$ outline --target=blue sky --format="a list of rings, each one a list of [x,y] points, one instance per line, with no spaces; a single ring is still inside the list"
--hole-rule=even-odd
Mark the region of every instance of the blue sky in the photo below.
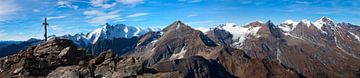
[[[125,24],[131,26],[146,28],[162,28],[177,20],[181,20],[195,28],[204,28],[213,27],[225,23],[236,23],[242,25],[258,20],[265,21],[270,20],[277,24],[281,23],[287,19],[291,19],[297,21],[304,19],[315,21],[323,16],[327,16],[336,22],[347,22],[360,25],[360,0],[2,0],[0,4],[0,40],[26,40],[30,38],[42,38],[43,33],[41,24],[43,17],[48,17],[50,26],[49,29],[49,34],[59,35],[81,33],[86,33],[100,27],[107,22],[111,24]]]

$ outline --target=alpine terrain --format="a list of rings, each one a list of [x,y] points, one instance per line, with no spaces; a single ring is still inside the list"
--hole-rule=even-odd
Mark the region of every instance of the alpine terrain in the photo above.
[[[360,26],[355,25],[348,23],[338,23],[327,17],[323,17],[318,20],[313,22],[306,20],[296,21],[288,20],[280,24],[275,24],[271,21],[263,22],[259,21],[255,21],[243,26],[233,23],[226,23],[209,29],[205,31],[195,29],[179,20],[174,22],[162,29],[154,28],[140,28],[128,26],[121,24],[111,25],[106,23],[104,26],[86,34],[81,33],[73,35],[54,36],[47,40],[30,40],[23,42],[4,46],[0,46],[1,53],[9,53],[0,58],[0,77],[9,78],[80,78],[175,78],[360,78]],[[20,49],[5,50],[11,47]]]

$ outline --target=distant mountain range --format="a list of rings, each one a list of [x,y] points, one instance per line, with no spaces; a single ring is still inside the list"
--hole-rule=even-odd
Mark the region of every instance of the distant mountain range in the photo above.
[[[9,44],[17,44],[22,42],[24,41],[0,41],[1,46],[2,45]]]
[[[29,47],[34,46],[40,43],[41,43],[42,40],[37,39],[33,38],[30,39],[26,41],[0,41],[0,57],[1,57],[17,53],[21,50],[25,49]]]
[[[196,30],[180,21],[176,21],[163,29],[154,29],[148,28],[144,29],[127,26],[122,24],[114,25],[105,24],[104,27],[95,30],[86,34],[82,34],[68,35],[51,38],[49,42],[45,42],[16,54],[9,58],[15,58],[16,55],[24,55],[20,53],[36,53],[29,55],[35,58],[37,63],[44,59],[54,59],[53,56],[61,57],[67,52],[86,52],[98,57],[83,57],[84,65],[75,63],[67,64],[68,63],[65,59],[74,57],[66,57],[58,58],[61,64],[57,65],[56,60],[53,64],[50,60],[49,67],[57,68],[65,66],[76,66],[84,70],[66,70],[79,73],[84,77],[115,77],[213,77],[217,78],[242,77],[278,77],[282,78],[305,77],[342,77],[349,78],[360,77],[360,38],[360,26],[349,24],[351,23],[337,23],[326,17],[323,17],[313,23],[307,20],[296,21],[288,20],[278,25],[273,24],[271,21],[264,22],[258,21],[252,22],[244,26],[240,26],[233,23],[229,23],[223,24],[205,31]],[[48,70],[47,74],[41,74],[42,76],[53,77],[58,77],[60,70]],[[20,77],[36,76],[36,74],[19,74]],[[87,64],[94,65],[95,69],[84,67]],[[2,70],[8,72],[13,70],[13,68],[7,68],[11,70]],[[89,73],[85,73],[86,70],[94,70]],[[40,67],[36,68],[36,65],[34,70],[42,69]],[[80,75],[70,74],[71,77]],[[62,76],[69,76],[69,74],[62,74]],[[42,55],[50,57],[48,58],[41,57]],[[80,56],[77,60],[81,62]],[[92,61],[84,58],[94,59]],[[27,72],[25,67],[23,72]],[[71,49],[65,47],[73,47]],[[45,53],[50,52],[50,54]]]
[[[87,52],[91,52],[93,55],[97,55],[101,52],[111,49],[116,53],[121,54],[130,50],[131,49],[127,50],[129,48],[130,48],[136,44],[136,39],[146,33],[156,31],[160,31],[160,29],[156,28],[146,28],[144,29],[136,27],[127,26],[123,24],[111,25],[107,23],[101,28],[95,29],[95,30],[86,34],[82,34],[68,35],[62,36],[59,38],[65,39],[69,39],[73,41],[78,47],[86,48]]]

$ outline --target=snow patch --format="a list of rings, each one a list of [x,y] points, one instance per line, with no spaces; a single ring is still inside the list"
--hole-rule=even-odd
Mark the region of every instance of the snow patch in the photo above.
[[[187,50],[184,48],[187,46],[183,46],[185,47],[182,47],[181,51],[178,53],[174,54],[169,58],[172,59],[179,59],[184,58],[185,53],[186,55]]]
[[[265,22],[258,20],[255,22],[263,23]]]
[[[292,31],[292,28],[290,26],[284,25],[286,26],[280,25],[282,26],[278,26],[279,28],[286,32],[288,32]]]
[[[296,38],[301,40],[305,40],[301,38],[290,34],[291,33],[285,33],[283,34],[294,38]]]
[[[141,30],[139,27],[136,27],[136,33],[135,31],[134,36],[140,36],[138,35]]]
[[[322,28],[326,23],[320,20],[317,21],[313,23],[315,27],[321,31],[322,33],[326,33],[326,32],[322,30]]]
[[[125,26],[124,31],[126,33],[128,33],[129,30],[127,26]]]
[[[164,33],[162,30],[160,33],[160,35],[161,37]]]
[[[128,34],[128,30],[129,31],[127,26],[125,26],[124,30],[125,34],[124,32],[125,35],[125,38],[129,38],[127,32]]]
[[[176,29],[179,29],[180,27],[180,23],[177,23],[177,25]]]
[[[351,35],[355,37],[358,41],[359,43],[360,41],[360,37],[357,35],[351,32],[349,32]]]
[[[278,63],[282,63],[281,58],[280,60],[281,53],[282,53],[280,49],[278,48],[276,52],[276,59],[280,62]]]
[[[156,39],[156,40],[151,41],[151,43],[155,43],[159,40]]]
[[[316,27],[319,29],[321,29],[321,28],[325,23],[321,21],[317,21],[313,23],[315,26]]]
[[[99,38],[102,32],[102,28],[99,28],[95,30],[94,31],[89,33],[89,34],[86,38],[91,41],[92,45],[93,43],[94,45]]]
[[[224,27],[223,25],[220,29],[223,29],[231,33],[233,36],[232,40],[236,41],[235,44],[240,44],[244,42],[249,35],[255,36],[257,38],[261,36],[256,34],[261,27],[262,26],[253,26],[247,27],[237,26],[236,24],[232,23],[227,23],[227,25],[226,23]]]

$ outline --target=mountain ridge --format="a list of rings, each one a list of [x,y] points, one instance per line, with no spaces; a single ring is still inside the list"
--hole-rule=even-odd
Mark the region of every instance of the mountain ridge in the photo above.
[[[141,35],[130,38],[123,32],[130,32],[125,25],[119,25],[118,29],[111,26],[106,26],[100,29],[101,31],[96,36],[103,39],[96,39],[97,41],[89,47],[76,47],[77,42],[70,39],[59,37],[50,38],[50,40],[39,44],[21,51],[17,54],[1,58],[0,75],[11,74],[12,77],[16,76],[20,77],[37,76],[58,77],[63,76],[78,77],[76,76],[88,77],[193,77],[197,78],[208,77],[276,77],[284,78],[311,77],[343,77],[350,78],[359,77],[360,69],[360,43],[360,26],[353,25],[349,23],[335,23],[326,17],[322,17],[317,26],[307,20],[302,20],[298,23],[293,21],[288,20],[282,24],[276,25],[270,21],[265,22],[255,21],[243,26],[240,26],[233,23],[228,23],[212,28],[208,31],[204,32],[195,29],[179,20],[172,23],[163,29],[158,31],[150,31]],[[67,60],[78,53],[82,56],[77,59],[78,64]],[[107,32],[102,33],[103,30],[112,31],[112,29],[121,30],[120,34],[112,35]],[[29,63],[24,65],[22,61],[26,60],[32,60],[28,57],[22,57],[26,55],[36,59],[27,62],[34,62],[34,66]],[[64,72],[77,73],[79,74],[59,74]],[[47,70],[43,73],[38,72],[43,68]],[[35,71],[29,74],[21,74],[29,71]],[[77,70],[68,70],[72,67]],[[83,55],[93,54],[90,56],[83,56]],[[52,56],[45,58],[41,56]],[[81,38],[81,33],[77,37]],[[321,28],[316,27],[321,25]],[[50,70],[45,68],[51,68]]]

